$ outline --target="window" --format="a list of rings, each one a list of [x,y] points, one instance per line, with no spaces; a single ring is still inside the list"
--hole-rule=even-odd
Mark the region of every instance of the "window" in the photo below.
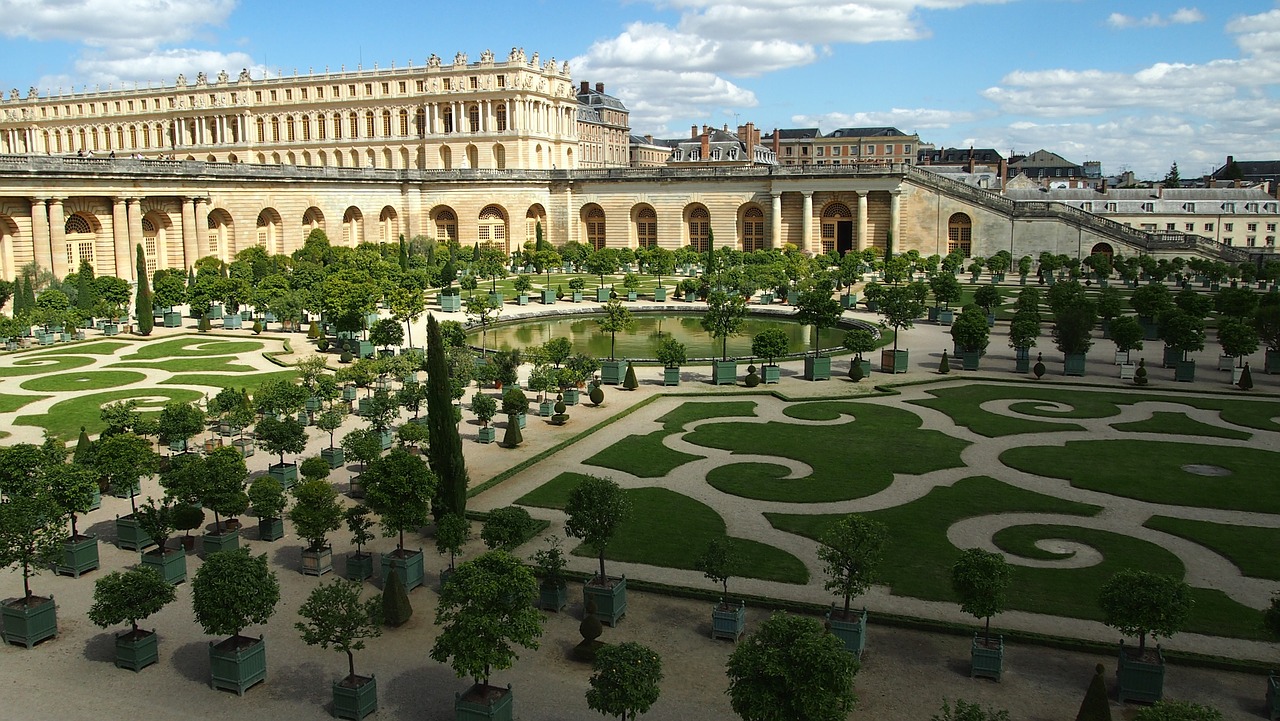
[[[759,207],[751,207],[744,213],[743,224],[743,251],[748,252],[764,249],[765,245],[764,213]]]
[[[469,121],[470,132],[477,133],[480,131],[480,117],[479,110],[477,105],[472,105],[468,110],[468,123]]]
[[[498,104],[495,109],[495,115],[498,133],[507,131],[507,110],[505,104]]]
[[[399,114],[399,128],[401,137],[407,137],[409,134],[409,121],[408,110],[402,109]]]
[[[605,246],[606,238],[606,228],[604,211],[598,206],[594,206],[587,212],[586,219],[586,233],[588,242],[594,249],[599,250]]]
[[[334,139],[342,139],[342,129],[341,118],[339,114],[335,113],[332,118],[333,134]]]
[[[451,78],[443,78],[443,88],[446,92],[452,89]]]
[[[422,80],[418,80],[416,86],[418,92],[424,92],[425,88],[425,82]]]
[[[1222,204],[1222,208],[1223,212],[1232,213],[1236,212],[1236,204],[1228,202]]]
[[[1267,232],[1275,232],[1277,227],[1277,223],[1267,223],[1266,228]]]
[[[366,111],[366,137],[371,138],[375,137],[375,124],[374,113],[371,111]]]
[[[912,147],[909,143],[903,146],[903,155],[910,155],[912,151]]]
[[[640,210],[637,215],[636,226],[637,243],[639,247],[648,248],[657,246],[657,223],[656,212],[651,208],[647,207]]]
[[[1117,203],[1113,202],[1107,202],[1105,205],[1106,212],[1117,212]]]
[[[711,160],[715,161],[719,161],[721,158],[721,148],[714,148],[711,153]]]
[[[452,211],[446,209],[437,213],[435,221],[436,225],[436,234],[438,239],[457,240],[457,224],[456,217]]]
[[[1250,247],[1256,246],[1256,236],[1246,236],[1246,245]]]
[[[450,133],[454,132],[453,113],[452,108],[447,107],[443,110],[441,120],[442,118],[443,132],[446,133]]]
[[[365,83],[364,90],[365,96],[373,96],[373,83]]]
[[[1255,202],[1251,202],[1246,204],[1246,212],[1258,212],[1259,204]]]
[[[292,89],[286,89],[285,92],[285,99],[288,100],[292,100]]]
[[[306,100],[308,99],[308,88],[305,87],[300,89],[301,96],[300,94],[301,99]]]
[[[295,139],[295,133],[294,120],[292,116],[287,116],[285,121],[286,123],[286,128],[287,140],[292,143]]]
[[[706,252],[709,245],[709,237],[710,219],[708,210],[704,207],[699,206],[691,210],[688,217],[689,243],[697,252]]]
[[[1189,203],[1184,203],[1182,207],[1184,211],[1194,213],[1195,211],[1195,202],[1187,202]]]
[[[280,140],[279,118],[273,117],[272,116],[271,121],[272,141],[277,142]]]
[[[255,102],[261,103],[263,99],[262,92],[260,91],[255,91]]]
[[[301,117],[302,132],[303,140],[307,141],[311,140],[311,118],[305,115]]]
[[[1247,232],[1256,232],[1258,224],[1253,222],[1247,224]]]
[[[324,89],[321,85],[316,88],[316,98],[320,99],[324,98]],[[336,89],[335,85],[335,91],[334,95],[337,96]]]
[[[389,83],[383,82],[381,85],[381,91],[382,95],[389,95]]]
[[[884,155],[893,155],[894,146],[890,144],[884,145]]]
[[[359,117],[357,112],[351,112],[349,116],[349,130],[352,138],[354,139],[359,137]]]
[[[256,120],[257,142],[261,143],[265,142],[265,122],[263,118],[259,118]]]
[[[866,145],[864,155],[869,156],[875,156],[875,145]]]
[[[390,111],[384,109],[382,118],[383,122],[382,133],[382,137],[392,137],[392,117]],[[404,115],[402,126],[407,124],[407,114],[405,111],[401,111]]]
[[[277,91],[275,90],[271,90],[270,93],[270,100],[274,102],[277,100]]]
[[[471,76],[469,79],[469,83],[470,89],[474,90],[478,89],[479,85],[477,76]]]
[[[407,86],[405,81],[399,81],[398,86],[398,90],[400,94],[406,93]]]
[[[793,154],[793,147],[789,146],[785,148],[785,153],[783,153],[787,156],[792,156]]]
[[[1184,227],[1185,232],[1189,233],[1194,231],[1194,223],[1186,223]]]
[[[1166,231],[1171,231],[1171,232],[1176,230],[1176,224],[1174,223],[1166,223]]]
[[[357,86],[354,84],[349,84],[347,87],[347,91],[348,97],[355,97],[357,93]]]
[[[498,88],[505,88],[506,86],[505,79],[505,75],[500,74],[496,76],[496,84]]]
[[[1224,232],[1232,232],[1234,224],[1232,223],[1224,223],[1223,228]]]
[[[837,157],[841,155],[841,146],[833,146],[831,149],[831,155]]]
[[[477,231],[479,242],[483,244],[492,244],[506,251],[506,220],[501,210],[494,206],[488,206],[480,213]]]
[[[1141,203],[1141,210],[1144,212],[1154,212],[1154,203],[1149,202]]]
[[[948,236],[949,252],[960,250],[966,258],[971,254],[972,224],[971,219],[966,214],[956,213],[950,217],[948,225]]]
[[[1205,223],[1204,226],[1204,231],[1207,232],[1213,232],[1214,228],[1214,224],[1212,223]]]
[[[816,149],[816,153],[817,157],[825,157],[825,146],[818,146]]]

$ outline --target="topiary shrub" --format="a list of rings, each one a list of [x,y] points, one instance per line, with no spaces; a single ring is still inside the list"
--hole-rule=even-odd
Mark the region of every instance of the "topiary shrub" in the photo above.
[[[949,374],[950,370],[949,363],[949,354],[945,349],[938,370],[939,374]]]
[[[754,388],[761,383],[761,379],[757,372],[757,367],[753,364],[748,366],[747,371],[747,375],[745,378],[745,386]]]
[[[308,339],[319,339],[321,336],[319,325],[316,321],[312,321],[310,324],[307,335]]]
[[[253,324],[252,329],[253,334],[257,335],[262,333],[263,329],[263,325],[261,321],[255,320]]]
[[[207,316],[201,316],[201,317],[198,323],[198,330],[201,332],[207,332],[211,330],[211,322]]]
[[[1041,379],[1045,373],[1046,369],[1042,359],[1042,353],[1038,353],[1037,357],[1037,361],[1033,367],[1033,373],[1037,380]]]
[[[624,378],[623,387],[626,390],[634,390],[638,388],[638,381],[635,373],[633,364],[629,362],[626,373]]]
[[[594,384],[589,394],[589,398],[592,404],[597,407],[602,405],[604,398],[604,393],[602,387],[598,384]]]
[[[384,623],[389,626],[398,627],[404,624],[411,618],[413,611],[406,589],[399,573],[392,571],[387,578],[382,598]]]
[[[299,471],[303,478],[308,481],[315,480],[323,480],[329,477],[331,470],[329,463],[322,456],[313,456],[302,461],[299,467]]]
[[[481,538],[489,550],[512,551],[527,540],[534,530],[536,523],[525,508],[514,506],[508,506],[492,510],[488,515],[481,530]]]
[[[353,361],[353,357],[351,352],[345,349],[340,356],[339,363],[348,364]]]
[[[500,446],[508,448],[514,448],[520,445],[523,441],[522,433],[515,415],[509,415],[508,422]]]
[[[1246,362],[1239,381],[1237,385],[1240,390],[1251,390],[1253,387],[1250,365]]]
[[[201,508],[190,504],[183,503],[176,505],[173,509],[171,519],[175,529],[184,532],[184,536],[182,540],[184,548],[191,550],[194,546],[194,540],[190,535],[190,531],[200,528],[203,524],[206,517],[205,511]]]
[[[1096,664],[1095,673],[1091,679],[1085,696],[1076,717],[1076,721],[1111,721],[1112,718],[1105,678],[1105,667],[1101,664]]]
[[[588,596],[584,604],[584,617],[578,628],[583,639],[575,648],[573,654],[575,659],[584,662],[594,662],[597,650],[605,644],[597,640],[604,630],[601,621],[595,616],[598,609],[594,599]]]
[[[322,336],[318,339],[317,344],[317,349],[322,352],[327,352],[330,346],[330,344],[327,338]]]
[[[1145,359],[1140,359],[1139,365],[1135,372],[1134,381],[1134,385],[1145,386],[1148,382],[1148,372],[1145,366]]]
[[[850,363],[849,378],[854,382],[859,382],[865,378],[861,364],[856,360]]]

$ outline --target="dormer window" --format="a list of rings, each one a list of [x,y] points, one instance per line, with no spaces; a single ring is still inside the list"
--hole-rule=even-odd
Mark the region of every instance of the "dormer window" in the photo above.
[[[1222,208],[1223,212],[1230,213],[1236,213],[1236,204],[1232,202],[1222,203]]]
[[[713,150],[712,149],[711,158],[714,161],[719,161],[721,158],[721,152],[719,148],[717,148]]]
[[[1196,206],[1194,202],[1183,203],[1183,210],[1187,212],[1194,213],[1196,209]]]
[[[1154,212],[1154,203],[1149,202],[1145,202],[1141,204],[1141,208],[1143,212]]]

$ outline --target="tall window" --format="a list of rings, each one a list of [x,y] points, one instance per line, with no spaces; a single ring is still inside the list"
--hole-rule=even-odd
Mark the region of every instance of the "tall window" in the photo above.
[[[301,116],[302,139],[305,141],[311,140],[311,118],[307,115]]]
[[[498,132],[505,132],[507,129],[507,110],[505,104],[500,104],[496,106],[495,110],[497,129]]]
[[[454,132],[454,121],[452,108],[445,108],[442,112],[443,133],[450,133]]]
[[[476,105],[471,105],[468,111],[468,121],[469,119],[470,132],[477,133],[480,131],[480,116],[479,107]]]
[[[832,203],[823,209],[821,225],[821,249],[824,254],[836,250],[838,222],[851,221],[852,215],[848,207],[842,203]]]
[[[949,252],[960,249],[965,257],[971,256],[972,228],[971,219],[966,214],[956,213],[951,216],[948,223],[948,230]]]
[[[349,116],[349,128],[351,136],[354,139],[359,138],[359,115],[355,112],[351,112]]]
[[[144,256],[145,270],[148,276],[152,276],[157,268],[158,250],[158,233],[156,227],[149,218],[142,218],[142,227],[144,242]]]
[[[500,209],[494,206],[488,206],[480,214],[478,228],[478,239],[480,243],[485,244],[491,243],[497,247],[501,247],[505,251],[507,238],[505,217]]]
[[[332,118],[333,130],[333,135],[334,139],[340,139],[343,137],[341,116],[337,113],[335,113]]]
[[[275,117],[271,117],[271,127],[272,141],[277,143],[280,139],[279,119]]]
[[[605,213],[600,207],[596,206],[587,212],[586,221],[587,239],[589,244],[597,250],[601,249],[605,246],[606,238]]]
[[[265,120],[259,117],[256,122],[257,136],[257,142],[261,143],[265,142]]]
[[[458,237],[456,215],[450,210],[446,209],[438,212],[435,219],[437,240],[452,240],[456,241]]]
[[[636,233],[638,246],[644,248],[657,247],[657,219],[655,210],[650,207],[645,207],[638,212],[636,218]]]
[[[392,116],[389,110],[384,110],[382,118],[383,122],[382,133],[382,137],[390,137],[393,135],[392,130]]]
[[[399,129],[401,137],[408,137],[409,133],[409,118],[408,111],[404,109],[399,111]]]
[[[374,114],[371,110],[366,113],[366,137],[371,138],[375,137],[375,119]]]
[[[688,224],[689,232],[689,243],[697,252],[707,252],[709,245],[710,220],[709,213],[705,207],[697,207],[690,211]]]
[[[291,142],[295,141],[295,128],[293,116],[286,116],[285,120],[287,140]]]
[[[764,213],[759,207],[751,207],[744,212],[743,229],[743,252],[750,252],[764,249],[765,245]]]

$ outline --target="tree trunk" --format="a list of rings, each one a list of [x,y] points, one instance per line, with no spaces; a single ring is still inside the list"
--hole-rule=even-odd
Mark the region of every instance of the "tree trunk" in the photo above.
[[[599,576],[602,584],[606,581],[605,566],[605,555],[602,549],[599,554],[599,560],[600,572]]]
[[[354,658],[352,650],[347,650],[346,653],[348,658],[349,664],[349,675],[355,677],[354,664]]]

